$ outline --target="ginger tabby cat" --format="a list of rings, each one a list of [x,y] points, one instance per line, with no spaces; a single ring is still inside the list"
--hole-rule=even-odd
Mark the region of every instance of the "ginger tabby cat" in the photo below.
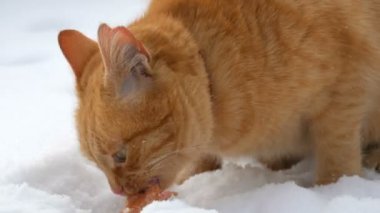
[[[275,169],[287,167],[306,156],[314,155],[316,162],[316,184],[325,184],[333,182],[343,175],[360,175],[363,161],[366,165],[379,169],[380,155],[377,145],[380,140],[380,3],[376,1],[334,0],[153,0],[145,15],[127,27],[111,28],[102,23],[98,31],[98,43],[73,30],[62,31],[59,36],[59,43],[76,76],[79,105],[76,118],[82,152],[105,173],[114,192],[120,194],[132,195],[144,190],[151,180],[158,180],[164,190],[181,177],[190,174],[218,168],[223,157],[253,156]],[[363,154],[362,150],[369,146],[376,147]]]

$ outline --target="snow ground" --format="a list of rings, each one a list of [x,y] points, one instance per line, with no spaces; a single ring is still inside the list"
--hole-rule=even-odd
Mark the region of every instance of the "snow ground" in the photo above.
[[[104,175],[91,163],[86,160],[79,154],[73,119],[73,114],[76,103],[73,76],[57,45],[57,35],[60,30],[68,28],[77,29],[94,38],[98,26],[102,21],[112,25],[126,24],[142,14],[148,3],[148,0],[111,0],[107,1],[93,0],[67,0],[63,1],[41,0],[2,0],[0,4],[0,80],[0,172],[0,213],[13,213],[34,212],[51,213],[92,212],[96,213],[119,212],[123,205],[123,198],[111,194]],[[255,212],[259,213],[296,212],[353,213],[380,213],[380,175],[372,171],[365,171],[365,179],[357,177],[343,178],[336,184],[318,187],[302,187],[298,185],[309,186],[313,178],[311,161],[305,161],[288,171],[272,172],[255,164],[243,166],[227,163],[222,170],[195,176],[182,185],[172,188],[179,192],[179,197],[172,201],[153,203],[144,209],[145,213],[159,212],[164,213],[176,212],[203,213]]]

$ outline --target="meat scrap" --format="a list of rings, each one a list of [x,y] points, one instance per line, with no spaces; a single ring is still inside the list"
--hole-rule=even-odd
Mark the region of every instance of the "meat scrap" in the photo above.
[[[127,203],[127,207],[121,212],[124,213],[140,213],[143,208],[154,201],[163,201],[168,200],[176,195],[176,192],[162,191],[158,185],[153,185],[144,193],[143,193],[128,197]]]

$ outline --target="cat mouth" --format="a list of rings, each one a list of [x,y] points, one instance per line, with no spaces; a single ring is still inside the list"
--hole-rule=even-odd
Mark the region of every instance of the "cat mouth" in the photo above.
[[[151,179],[149,182],[149,184],[154,184],[152,185],[156,184],[159,185],[160,183],[160,178],[157,176],[156,176],[152,178]]]
[[[131,187],[127,185],[119,185],[111,186],[111,189],[114,194],[122,196],[129,196],[141,194],[147,193],[146,192],[150,187],[155,186],[159,186],[160,188],[160,178],[156,176],[152,178],[147,182],[146,186],[139,188],[141,189]]]
[[[146,193],[146,192],[150,187],[155,186],[159,186],[160,188],[160,181],[159,177],[155,176],[156,177],[151,178],[148,183],[148,186],[143,188],[138,191],[138,194],[142,194]]]

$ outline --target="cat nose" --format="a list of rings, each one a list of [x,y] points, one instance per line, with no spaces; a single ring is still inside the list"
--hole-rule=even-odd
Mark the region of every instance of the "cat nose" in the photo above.
[[[122,186],[115,186],[111,187],[111,188],[114,194],[120,195],[121,196],[125,196],[125,193]]]

